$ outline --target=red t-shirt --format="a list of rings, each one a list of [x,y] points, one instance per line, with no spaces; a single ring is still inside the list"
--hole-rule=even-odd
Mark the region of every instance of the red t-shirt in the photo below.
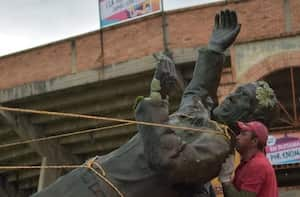
[[[235,176],[233,182],[234,186],[239,190],[242,190],[256,193],[257,197],[278,197],[278,191],[276,178],[274,170],[272,166],[269,161],[262,152],[257,152],[252,158],[247,161],[242,161],[237,168],[235,172]]]

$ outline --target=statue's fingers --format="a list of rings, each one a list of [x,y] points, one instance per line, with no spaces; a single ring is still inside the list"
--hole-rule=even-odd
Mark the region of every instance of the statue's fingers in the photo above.
[[[171,80],[170,78],[166,84],[166,86],[169,90],[169,88],[173,88],[176,84],[176,80],[173,78],[171,78]]]
[[[158,70],[162,70],[163,68],[163,60],[162,62],[161,58],[157,64],[157,68]]]
[[[166,61],[164,61],[162,65],[162,72],[165,73],[169,73],[169,63]]]
[[[237,16],[235,11],[231,11],[230,14],[230,18],[232,27],[236,27],[238,25],[238,21]]]
[[[225,20],[224,23],[225,23],[225,27],[227,28],[231,26],[230,15],[230,11],[229,10],[225,10],[225,15],[224,13],[225,17],[224,15]]]
[[[234,28],[233,33],[234,37],[236,37],[240,31],[241,27],[241,24],[239,24]]]
[[[168,71],[168,69],[166,65],[165,64],[164,62],[161,66],[161,72],[164,76]]]
[[[171,72],[173,76],[176,76],[176,68],[175,64],[172,64],[170,68],[170,74]]]
[[[221,25],[220,25],[223,29],[225,26],[225,12],[223,11],[221,11],[221,22],[220,20]]]
[[[169,70],[169,73],[173,74],[171,73],[173,73],[175,68],[174,69],[175,66],[173,62],[169,62],[168,66]]]
[[[220,25],[220,16],[221,15],[217,14],[215,16],[215,27],[213,28],[218,29]]]
[[[176,75],[172,75],[170,79],[171,83],[175,83],[177,80],[177,76]]]

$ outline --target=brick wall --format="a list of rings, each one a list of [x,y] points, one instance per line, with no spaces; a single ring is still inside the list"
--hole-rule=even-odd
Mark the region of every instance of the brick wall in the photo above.
[[[295,31],[299,32],[300,30],[300,1],[298,0],[290,0],[291,14],[292,26],[292,30]]]
[[[17,86],[26,83],[46,80],[91,69],[100,68],[104,65],[105,66],[143,57],[163,50],[162,23],[160,14],[135,21],[109,28],[103,31],[103,44],[104,50],[101,54],[100,40],[100,36],[99,32],[95,32],[62,41],[22,52],[6,56],[0,58],[0,88],[3,89]],[[300,33],[300,0],[245,0],[237,3],[219,3],[174,11],[167,13],[168,23],[169,47],[172,49],[198,47],[207,43],[211,32],[215,13],[220,10],[226,8],[235,9],[238,14],[242,28],[241,32],[238,38],[238,42],[248,42]],[[284,7],[286,2],[289,2],[291,31],[288,35],[286,31],[287,15]]]
[[[70,59],[71,49],[69,42],[60,42],[52,45],[35,49],[1,58],[0,61],[0,88],[7,88],[11,87],[28,82],[46,80],[50,79],[56,76],[60,76],[68,74],[71,72],[71,63]]]

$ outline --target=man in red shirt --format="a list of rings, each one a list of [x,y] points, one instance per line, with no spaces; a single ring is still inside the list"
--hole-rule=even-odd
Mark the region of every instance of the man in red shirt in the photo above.
[[[266,158],[264,150],[266,145],[268,134],[268,130],[265,125],[260,122],[256,121],[246,123],[238,122],[237,125],[240,130],[240,134],[237,136],[236,141],[237,141],[236,150],[240,153],[241,161],[235,172],[235,177],[231,183],[231,175],[233,171],[234,158],[233,156],[229,157],[223,165],[219,177],[223,187],[224,197],[278,197],[278,193],[276,177],[272,166],[267,158]]]

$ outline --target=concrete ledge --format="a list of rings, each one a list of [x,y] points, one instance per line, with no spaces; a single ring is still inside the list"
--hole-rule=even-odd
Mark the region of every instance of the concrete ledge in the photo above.
[[[298,51],[300,50],[300,36],[296,36],[292,37],[283,38],[267,40],[262,41],[252,42],[240,44],[235,45],[235,60],[237,79],[241,78],[247,70],[248,70],[254,65],[258,63],[271,56],[285,52]]]
[[[29,83],[19,86],[12,88],[0,90],[0,103],[21,99],[26,97],[35,96],[42,94],[84,85],[107,80],[113,80],[122,77],[145,72],[154,69],[156,61],[152,55],[150,55],[139,59],[131,60],[117,64],[108,65],[103,68],[95,69],[82,72],[52,79],[45,81],[40,81]],[[197,48],[185,48],[181,49],[174,49],[173,52],[174,60],[176,64],[182,64],[182,63],[195,61],[197,57]]]

